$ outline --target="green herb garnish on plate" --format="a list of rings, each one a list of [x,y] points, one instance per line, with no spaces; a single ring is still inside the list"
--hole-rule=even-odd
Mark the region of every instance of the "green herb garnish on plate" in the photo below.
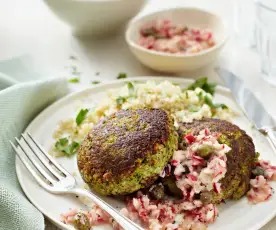
[[[78,114],[76,118],[76,122],[78,126],[81,124],[86,117],[87,114],[89,110],[87,109],[81,109]]]
[[[73,78],[68,81],[71,83],[79,83],[80,81],[80,79],[78,78]]]
[[[129,96],[135,96],[135,88],[133,84],[134,83],[128,82],[127,85],[129,93]]]
[[[201,91],[197,96],[198,96],[199,100],[202,101],[203,97],[203,95]]]
[[[67,137],[59,139],[55,144],[55,147],[58,152],[62,152],[63,153],[67,156],[70,156],[76,153],[80,146],[80,144],[78,142],[72,141],[73,142],[69,144],[69,141]]]
[[[197,80],[186,89],[191,90],[195,90],[196,88],[200,88],[204,90],[207,93],[211,93],[209,94],[213,95],[215,94],[216,84],[212,83],[208,83],[208,78],[204,77],[205,78],[201,78]]]
[[[69,148],[69,153],[68,151],[67,155],[71,155],[75,154],[78,150],[80,146],[81,145],[77,142],[75,141],[71,141],[73,142],[68,146]]]
[[[99,81],[92,81],[91,84],[99,84],[101,82]]]
[[[67,138],[62,138],[58,140],[55,144],[56,149],[61,152],[63,152],[64,149],[67,145],[69,141]]]
[[[127,74],[125,73],[119,73],[117,77],[117,79],[123,79],[127,78]]]
[[[228,109],[228,107],[224,104],[214,104],[212,100],[211,101],[210,97],[206,96],[204,98],[204,102],[212,109],[220,108],[224,109]]]
[[[120,96],[116,99],[116,103],[119,107],[120,106],[125,102],[126,102],[127,98],[125,97]]]

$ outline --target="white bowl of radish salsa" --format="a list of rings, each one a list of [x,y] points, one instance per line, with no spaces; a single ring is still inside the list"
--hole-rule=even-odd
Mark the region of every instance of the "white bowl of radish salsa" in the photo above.
[[[132,52],[141,63],[157,71],[171,73],[179,73],[185,71],[194,70],[205,66],[215,61],[219,55],[221,49],[227,40],[228,36],[228,32],[226,24],[221,18],[214,14],[197,8],[175,8],[156,12],[139,18],[129,24],[126,33],[126,40]]]

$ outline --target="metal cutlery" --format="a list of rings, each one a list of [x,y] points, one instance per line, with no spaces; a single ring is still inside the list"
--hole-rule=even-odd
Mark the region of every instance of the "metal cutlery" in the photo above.
[[[74,177],[66,170],[62,166],[58,164],[56,160],[46,152],[38,142],[28,133],[21,135],[21,140],[15,138],[18,145],[17,147],[10,141],[13,148],[22,162],[39,184],[42,187],[47,191],[54,194],[75,194],[81,196],[85,196],[91,199],[91,200],[105,211],[119,223],[124,229],[131,230],[142,230],[144,229],[126,217],[121,214],[115,209],[99,197],[88,190],[82,189],[76,187],[76,181]]]

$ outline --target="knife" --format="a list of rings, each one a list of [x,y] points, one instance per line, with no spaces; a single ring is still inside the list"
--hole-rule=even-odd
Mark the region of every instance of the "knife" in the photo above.
[[[254,94],[246,87],[244,83],[241,79],[231,72],[225,69],[221,68],[216,68],[216,71],[221,78],[222,78],[226,85],[231,91],[233,96],[245,114],[248,118],[262,134],[266,135],[271,143],[276,150],[276,137],[274,133],[276,130],[276,123],[272,116],[267,112],[262,104]]]

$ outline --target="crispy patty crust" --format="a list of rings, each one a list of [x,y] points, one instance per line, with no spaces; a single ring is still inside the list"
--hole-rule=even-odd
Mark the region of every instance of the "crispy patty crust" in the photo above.
[[[224,120],[209,118],[205,118],[201,120],[195,120],[191,123],[181,123],[178,131],[179,135],[180,144],[179,148],[184,148],[185,143],[183,143],[183,135],[190,133],[197,135],[199,132],[205,128],[207,128],[212,132],[216,132],[221,134],[218,140],[219,143],[223,144],[227,144],[231,149],[227,154],[227,172],[224,178],[220,181],[222,190],[223,191],[219,194],[213,191],[201,193],[200,198],[204,203],[218,203],[223,200],[231,198],[236,200],[241,198],[249,189],[249,184],[251,173],[256,155],[255,151],[255,147],[251,137],[247,135],[245,131],[241,130],[238,126]]]
[[[167,165],[177,146],[178,137],[174,127],[173,119],[163,110],[157,109],[138,109],[136,110],[122,110],[106,118],[93,127],[83,142],[78,153],[78,168],[85,182],[93,189],[103,195],[120,195],[132,193],[140,189],[151,185],[158,177],[163,168]]]

